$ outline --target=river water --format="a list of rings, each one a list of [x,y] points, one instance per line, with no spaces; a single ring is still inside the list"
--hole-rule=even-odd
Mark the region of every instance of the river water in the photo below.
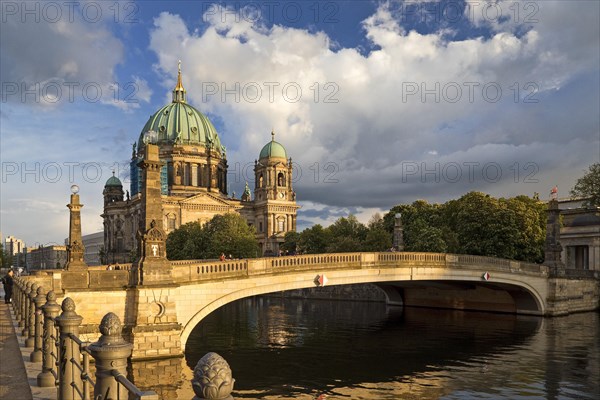
[[[195,328],[188,341],[183,368],[184,379],[177,388],[177,399],[190,399],[192,395],[188,379],[195,364],[206,352],[215,351],[229,362],[236,380],[234,395],[235,399],[314,399],[324,393],[329,399],[600,399],[600,319],[598,313],[587,313],[549,319],[523,316],[415,308],[388,307],[382,303],[285,299],[273,297],[256,297],[228,304],[210,315]]]

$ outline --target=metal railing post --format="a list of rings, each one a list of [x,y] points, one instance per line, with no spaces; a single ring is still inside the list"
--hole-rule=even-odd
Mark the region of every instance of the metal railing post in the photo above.
[[[131,354],[133,345],[125,341],[122,337],[122,325],[117,315],[111,312],[104,316],[99,327],[102,336],[98,340],[87,347],[95,360],[96,370],[96,380],[94,388],[94,399],[98,400],[121,399],[128,399],[128,390],[124,385],[120,385],[116,378],[118,374],[123,375],[127,375],[127,359]]]
[[[58,377],[56,369],[56,358],[57,351],[55,333],[56,332],[54,319],[59,315],[61,308],[56,301],[56,295],[53,290],[46,294],[46,304],[41,307],[44,315],[43,347],[42,358],[42,372],[37,377],[37,384],[41,387],[51,387],[56,385],[56,378]]]
[[[24,285],[24,289],[22,294],[21,309],[21,320],[19,323],[19,327],[22,327],[21,335],[26,336],[28,329],[27,325],[28,321],[28,299],[29,293],[31,289],[32,282],[28,282]]]
[[[75,313],[75,303],[71,298],[67,297],[63,301],[61,306],[62,312],[56,320],[60,330],[59,355],[60,353],[59,366],[59,373],[58,400],[75,400],[76,393],[83,393],[83,388],[81,372],[74,367],[72,360],[80,364],[81,356],[79,345],[73,342],[69,335],[78,335],[80,325],[83,318]]]
[[[34,315],[34,349],[30,356],[30,362],[41,362],[43,358],[42,353],[42,347],[43,343],[42,339],[44,322],[43,318],[42,307],[46,298],[44,289],[41,285],[37,290],[37,295],[34,299],[35,310]]]
[[[31,286],[31,290],[28,294],[27,334],[26,333],[27,338],[25,341],[25,347],[34,347],[35,331],[35,298],[37,294],[38,284],[34,282]]]

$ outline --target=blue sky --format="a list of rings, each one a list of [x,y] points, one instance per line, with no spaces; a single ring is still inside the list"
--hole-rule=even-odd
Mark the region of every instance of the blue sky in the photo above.
[[[101,230],[102,188],[114,169],[125,182],[130,151],[149,115],[169,101],[180,58],[189,102],[211,118],[228,150],[230,190],[241,194],[255,158],[273,130],[297,165],[296,188],[301,206],[298,217],[301,229],[315,223],[327,224],[351,212],[366,222],[372,213],[418,199],[441,202],[475,189],[499,196],[540,193],[543,199],[555,184],[564,197],[585,169],[600,158],[600,4],[596,1],[477,1],[413,1],[319,1],[227,2],[171,1],[74,2],[1,2],[0,71],[2,86],[0,108],[0,160],[2,165],[0,227],[2,234],[20,237],[29,244],[59,242],[67,235],[69,185],[81,185],[84,234]]]

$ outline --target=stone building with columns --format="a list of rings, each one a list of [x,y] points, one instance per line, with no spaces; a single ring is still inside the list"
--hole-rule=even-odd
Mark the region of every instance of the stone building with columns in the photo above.
[[[255,229],[257,240],[264,255],[278,254],[280,245],[284,240],[285,232],[296,231],[296,194],[292,185],[292,161],[283,145],[275,140],[275,134],[271,131],[271,140],[265,144],[254,164],[254,196],[247,182],[241,198],[237,199],[228,194],[226,149],[221,143],[215,128],[209,119],[185,100],[187,94],[182,83],[181,69],[179,70],[177,84],[172,93],[172,101],[154,113],[145,124],[133,146],[130,167],[130,189],[125,191],[122,182],[115,175],[108,179],[103,189],[104,203],[103,217],[104,231],[104,253],[111,262],[131,262],[136,251],[137,242],[136,234],[142,214],[140,198],[144,183],[138,163],[144,158],[145,144],[150,143],[158,145],[160,159],[163,163],[160,174],[164,231],[168,234],[185,223],[197,221],[204,224],[217,215],[229,213],[239,213]]]
[[[595,270],[600,271],[600,209],[595,209],[584,206],[584,199],[565,199],[558,202],[558,206],[560,210],[561,221],[560,232],[560,242],[562,246],[562,250],[561,259],[567,269]]]

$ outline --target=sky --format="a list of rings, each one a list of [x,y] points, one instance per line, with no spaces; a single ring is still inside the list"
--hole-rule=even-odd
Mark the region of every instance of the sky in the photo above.
[[[591,164],[600,161],[600,2],[594,1],[384,1],[274,1],[261,2],[163,1],[2,1],[0,30],[0,160],[1,166],[0,231],[21,238],[30,246],[61,243],[68,234],[68,200],[72,183],[80,186],[83,234],[102,231],[102,189],[113,170],[128,188],[131,150],[149,116],[171,100],[179,59],[189,102],[210,118],[228,152],[230,192],[242,193],[246,180],[253,187],[252,165],[273,130],[294,161],[299,230],[317,223],[325,225],[351,213],[365,223],[375,211],[383,213],[396,204],[416,201],[443,202],[474,190],[500,197],[539,193],[544,200],[555,185],[563,198]]]

